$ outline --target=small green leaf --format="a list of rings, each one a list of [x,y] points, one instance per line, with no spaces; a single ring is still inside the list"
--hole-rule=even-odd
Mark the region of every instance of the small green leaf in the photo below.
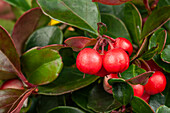
[[[61,57],[57,51],[48,48],[40,49],[34,48],[24,54],[23,55],[21,58],[23,70],[25,73],[28,79],[28,81],[34,84],[39,85],[47,84],[53,81],[57,78],[59,74],[62,69],[63,65]]]
[[[129,35],[129,33],[126,27],[122,21],[118,18],[111,14],[103,14],[101,15],[102,21],[102,22],[106,24],[107,26],[107,31],[106,31],[103,33],[114,38],[121,37],[123,37],[129,40],[130,42],[131,40],[131,39]]]
[[[133,94],[133,89],[130,84],[129,84],[122,79],[109,79],[108,82],[111,86],[112,84],[112,88],[113,96],[115,99],[116,100],[122,104],[123,105],[127,105],[132,100],[134,93]]]
[[[166,30],[165,30],[162,28],[158,29],[158,30],[154,32],[149,41],[148,50],[152,49],[153,48],[158,48],[158,50],[157,50],[159,54],[160,52],[161,54],[161,52],[163,49],[165,45],[167,37],[167,33]]]
[[[39,29],[32,33],[32,34],[28,39],[25,45],[25,50],[31,49],[32,48],[36,46],[40,46],[40,47],[53,44],[62,44],[63,40],[63,35],[61,30],[56,26],[46,26],[48,27],[44,27]]]
[[[144,59],[145,60],[151,60],[157,52],[159,48],[160,47],[154,47],[144,53],[140,58]]]
[[[113,96],[105,91],[102,84],[97,84],[97,86],[96,84],[90,92],[88,96],[88,106],[87,104],[88,108],[89,108],[95,111],[96,112],[108,112],[116,109],[122,106],[121,105],[121,104],[114,99]]]
[[[170,63],[170,45],[166,45],[165,49],[163,50],[161,54],[161,58],[164,62],[169,63]]]
[[[150,104],[148,104],[143,100],[138,97],[134,96],[134,97],[131,102],[131,105],[134,112],[139,113],[154,113],[154,112],[149,105]]]
[[[89,32],[97,35],[97,23],[101,21],[100,19],[100,15],[98,10],[97,5],[90,0],[54,0],[38,0],[38,2],[40,6],[45,13],[52,18],[62,22],[68,23],[68,24],[79,28],[85,30]]]
[[[31,8],[29,4],[26,0],[3,0],[14,6],[20,8],[25,11],[29,10]]]
[[[137,66],[133,64],[129,66],[129,68],[122,73],[121,72],[121,77],[124,79],[130,79],[139,75],[147,71],[143,70],[145,69],[140,68]]]
[[[141,37],[143,39],[151,34],[159,28],[168,21],[170,17],[169,12],[170,14],[170,6],[164,6],[166,7],[162,7],[153,12],[152,13],[148,18],[144,25]]]
[[[156,111],[156,113],[170,113],[170,108],[164,105],[160,106]]]
[[[94,75],[86,75],[86,76],[84,79],[83,76],[84,74],[82,73],[77,69],[70,67],[65,67],[60,74],[60,75],[56,80],[51,83],[47,85],[41,86],[38,87],[39,91],[38,93],[40,94],[49,95],[59,95],[67,93],[72,92],[79,89],[84,87],[92,83],[98,79],[100,77],[98,77]]]
[[[165,98],[166,100],[165,96],[164,96],[159,93],[155,95],[151,95],[150,97],[149,104],[154,111],[158,110],[157,109],[160,105],[164,105],[165,103]]]
[[[47,113],[86,113],[77,108],[68,106],[60,106],[55,108],[54,108],[48,111]]]

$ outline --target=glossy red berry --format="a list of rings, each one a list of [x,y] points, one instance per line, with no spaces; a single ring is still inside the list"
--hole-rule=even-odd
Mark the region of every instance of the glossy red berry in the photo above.
[[[135,85],[133,85],[131,84],[132,87],[134,92],[134,96],[141,97],[143,95],[144,91],[144,86],[139,84]]]
[[[118,37],[117,39],[116,37],[114,44],[113,42],[113,47],[116,48],[121,48],[127,52],[130,57],[133,51],[133,47],[131,43],[128,39],[120,37]],[[110,50],[110,44],[108,47],[108,50]]]
[[[2,84],[1,89],[6,89],[10,88],[15,89],[24,89],[24,85],[23,84],[20,80],[16,79],[13,79],[9,80],[3,83],[3,86]]]
[[[103,65],[106,70],[107,71],[111,73],[116,73],[126,71],[124,70],[128,69],[129,65],[129,58],[128,54],[122,49],[120,48],[117,48],[107,51],[105,55],[104,56],[103,61]]]
[[[150,95],[144,91],[143,95],[140,97],[142,99],[146,102],[148,103],[149,101]]]
[[[109,85],[108,80],[112,78],[119,78],[117,74],[110,74],[104,77],[103,86],[105,91],[111,94],[112,94],[112,87],[113,86]]]
[[[78,55],[76,61],[76,65],[79,70],[84,73],[89,74],[95,74],[101,69],[102,65],[102,56],[95,50],[90,48],[86,48],[82,50],[81,50]]]
[[[165,89],[166,85],[166,79],[165,75],[161,72],[159,71],[155,71],[155,72],[149,79],[146,85],[144,85],[144,88],[147,93],[151,95],[156,95],[154,94],[160,93]]]

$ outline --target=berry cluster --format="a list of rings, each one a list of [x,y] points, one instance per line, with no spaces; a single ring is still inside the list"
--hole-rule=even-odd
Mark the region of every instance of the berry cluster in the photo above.
[[[115,39],[113,39],[105,35],[101,36],[96,44],[93,49],[89,48],[86,48],[80,51],[77,57],[76,61],[76,65],[78,69],[82,72],[86,74],[96,75],[102,77],[103,77],[111,73],[120,73],[128,69],[129,65],[129,57],[132,53],[133,52],[133,48],[131,42],[125,38],[119,37]],[[105,51],[104,48],[108,43],[108,51]],[[98,49],[101,47],[99,46],[102,46],[102,50]],[[106,38],[108,39],[105,39]]]

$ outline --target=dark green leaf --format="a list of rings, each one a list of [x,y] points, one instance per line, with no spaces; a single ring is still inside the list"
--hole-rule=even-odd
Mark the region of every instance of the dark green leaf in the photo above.
[[[152,13],[148,18],[144,25],[141,37],[143,39],[148,36],[159,28],[164,24],[167,22],[170,17],[170,6],[164,6],[166,7],[162,7],[157,10],[153,12]]]
[[[170,72],[170,64],[167,63],[162,61],[161,56],[157,54],[157,55],[154,56],[153,59],[157,65],[161,67],[164,71],[169,72]]]
[[[170,5],[170,1],[168,0],[161,0],[158,2],[158,6],[161,7],[165,6]]]
[[[82,73],[76,69],[75,68],[67,67],[67,68],[65,67],[60,74],[60,76],[53,82],[47,85],[41,86],[38,87],[39,91],[39,94],[50,95],[59,95],[67,93],[72,92],[79,89],[84,87],[92,83],[98,79],[100,77],[98,77],[94,75],[86,75],[85,79],[84,77],[83,79],[83,73]]]
[[[113,96],[115,99],[116,100],[121,103],[121,104],[126,105],[132,100],[134,93],[133,94],[133,89],[130,84],[129,84],[122,79],[109,79],[108,82],[111,86],[112,85]]]
[[[131,105],[134,112],[139,113],[154,113],[154,112],[149,105],[150,104],[148,104],[143,100],[138,97],[134,96],[134,97],[131,102]]]
[[[102,21],[102,22],[106,24],[107,26],[107,31],[103,33],[114,38],[121,37],[123,37],[129,40],[130,41],[131,41],[128,30],[127,29],[123,22],[119,19],[113,15],[109,14],[103,14],[101,15]]]
[[[70,25],[74,26],[92,33],[97,35],[97,23],[101,21],[100,19],[100,15],[98,10],[97,5],[90,0],[54,0],[38,0],[40,6],[48,16],[57,20],[68,23]]]
[[[113,14],[113,10],[112,5],[107,5],[99,3],[98,2],[99,9],[101,13],[106,13]]]
[[[48,113],[86,113],[77,108],[68,106],[59,106],[61,107],[57,107],[48,111]]]
[[[99,2],[103,4],[110,5],[119,5],[129,1],[132,1],[130,0],[106,0],[108,1],[104,0],[92,0],[92,2]]]
[[[163,50],[161,54],[161,58],[164,62],[169,63],[170,63],[170,45],[166,45],[165,49]]]
[[[21,55],[23,47],[24,44],[28,37],[32,34],[34,30],[39,28],[45,25],[47,25],[50,20],[48,17],[43,14],[40,8],[34,8],[24,13],[24,15],[19,18],[14,27],[13,34],[12,32],[12,37],[14,41],[16,48],[19,54]]]
[[[26,0],[3,0],[14,6],[20,8],[25,11],[29,10],[31,8],[29,4]]]
[[[164,105],[160,106],[156,111],[156,113],[170,113],[170,108]]]
[[[13,28],[15,23],[13,21],[9,20],[0,19],[0,25],[4,28],[10,33],[12,32]]]
[[[154,32],[149,41],[149,43],[148,50],[152,49],[153,47],[157,48],[156,47],[158,48],[158,51],[157,49],[158,53],[162,53],[161,52],[163,49],[165,45],[167,37],[167,33],[166,30],[165,30],[162,28],[159,29],[155,32]]]
[[[25,73],[27,77],[29,82],[30,82],[37,85],[47,84],[53,81],[57,78],[59,74],[62,69],[63,65],[61,57],[57,51],[48,48],[40,49],[34,48],[23,54],[23,56],[21,58],[23,70]]]
[[[140,68],[137,66],[133,64],[131,65],[130,65],[128,69],[122,73],[121,72],[121,77],[124,79],[130,79],[139,75],[147,71],[143,70],[145,69]]]
[[[54,44],[62,44],[63,40],[63,35],[61,30],[56,26],[46,26],[48,27],[44,27],[37,30],[31,35],[30,36],[27,41],[25,46],[25,50],[31,49],[33,47],[38,46],[42,47],[43,46]]]
[[[58,106],[64,106],[65,104],[65,100],[64,95],[58,96],[45,96],[41,95],[39,99],[38,98],[37,109],[38,113],[46,113],[51,109]]]
[[[158,46],[156,47],[154,47],[144,53],[140,58],[144,59],[145,60],[151,60],[157,52],[159,48]]]
[[[154,111],[158,110],[157,109],[160,105],[164,105],[165,103],[165,96],[164,96],[159,93],[155,95],[151,95],[150,97],[149,104]]]
[[[121,104],[114,99],[113,96],[105,91],[102,84],[97,84],[97,86],[96,84],[94,88],[93,86],[93,88],[90,92],[89,96],[88,97],[88,106],[87,104],[88,108],[89,108],[95,111],[96,112],[106,112],[117,109],[117,108],[121,107]]]

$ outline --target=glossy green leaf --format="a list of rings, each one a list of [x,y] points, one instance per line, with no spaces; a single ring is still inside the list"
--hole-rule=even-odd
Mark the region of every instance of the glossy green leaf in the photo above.
[[[157,55],[154,56],[153,59],[157,65],[163,69],[164,71],[169,72],[170,72],[170,64],[167,63],[162,61],[161,56],[157,54]]]
[[[129,84],[122,79],[109,79],[108,82],[111,86],[112,84],[112,88],[113,96],[115,99],[116,100],[122,104],[123,105],[127,105],[132,100],[134,93],[133,94],[133,89],[130,84]]]
[[[161,0],[158,2],[158,6],[161,7],[165,6],[170,5],[170,1],[168,0]]]
[[[131,40],[131,39],[129,35],[129,33],[126,27],[122,21],[113,15],[111,14],[104,14],[104,12],[101,16],[102,22],[106,24],[107,26],[107,31],[106,31],[103,33],[114,38],[121,37],[123,37],[129,40],[130,42]]]
[[[164,96],[159,93],[160,94],[152,95],[150,97],[149,104],[154,111],[158,110],[157,109],[160,105],[164,105],[165,103],[165,98],[166,100],[165,96]]]
[[[65,100],[64,95],[58,96],[46,96],[42,95],[38,98],[37,109],[38,113],[46,113],[51,109],[58,106],[64,106],[65,104]]]
[[[31,6],[32,8],[39,7],[39,6],[36,1],[37,0],[31,0]]]
[[[167,37],[167,33],[166,30],[165,30],[162,28],[159,29],[155,32],[154,32],[149,41],[148,49],[150,50],[151,49],[154,47],[156,48],[157,46],[158,49],[158,51],[157,49],[158,53],[162,53],[161,52],[163,49],[165,45]]]
[[[99,3],[98,2],[99,10],[101,13],[107,13],[112,14],[113,12],[113,10],[112,5],[107,5]]]
[[[12,32],[13,28],[15,23],[13,21],[9,20],[0,19],[0,25],[4,28],[10,33]]]
[[[170,63],[170,55],[169,57],[170,53],[170,45],[166,45],[165,49],[163,50],[161,54],[161,58],[164,62],[169,63]]]
[[[145,69],[140,68],[137,66],[133,64],[131,65],[130,65],[128,69],[121,73],[121,77],[124,79],[130,79],[139,75],[147,71],[143,70]]]
[[[105,91],[102,84],[98,84],[94,86],[90,92],[88,96],[88,105],[87,103],[88,108],[89,108],[96,112],[108,112],[116,109],[122,106],[122,105],[113,98],[113,96]]]
[[[12,37],[14,41],[16,48],[20,56],[22,53],[23,46],[28,37],[35,31],[33,30],[35,30],[45,25],[47,25],[50,20],[48,17],[43,14],[40,8],[34,8],[24,13],[17,21],[14,27],[13,34],[12,32]]]
[[[21,58],[23,70],[27,77],[28,81],[34,84],[39,85],[47,84],[53,81],[57,78],[59,74],[62,69],[63,65],[61,57],[57,51],[48,48],[40,49],[34,48],[23,54],[23,56]]]
[[[48,111],[48,113],[86,113],[77,108],[68,106],[60,106],[55,108],[54,108]]]
[[[164,6],[166,7],[162,7],[158,9],[157,10],[152,12],[152,13],[148,18],[144,25],[141,37],[143,39],[148,36],[159,28],[168,21],[170,17],[169,12],[170,14],[170,6]]]
[[[156,113],[170,113],[170,108],[164,105],[160,106],[156,111]]]
[[[148,104],[143,100],[138,97],[134,96],[134,97],[131,102],[131,105],[134,112],[139,113],[154,113],[154,112],[149,105],[150,104]]]
[[[159,48],[158,46],[156,47],[154,47],[144,53],[140,58],[144,59],[145,60],[151,60],[157,52]]]
[[[68,23],[68,24],[79,28],[85,30],[89,32],[97,35],[97,23],[101,21],[100,19],[100,15],[98,10],[97,5],[90,0],[54,0],[38,0],[38,2],[40,6],[47,15],[54,19],[58,20],[62,22]]]
[[[60,75],[56,80],[51,83],[47,85],[41,86],[38,87],[39,91],[38,93],[40,94],[49,95],[59,95],[67,93],[72,92],[79,89],[84,87],[92,83],[98,79],[100,77],[98,77],[94,75],[86,75],[86,76],[84,79],[83,76],[84,74],[82,73],[77,69],[69,67],[65,67],[60,74]]]
[[[31,8],[29,4],[26,0],[3,0],[14,6],[20,8],[25,11],[29,10]]]
[[[63,35],[61,29],[56,26],[46,26],[48,27],[44,27],[39,29],[32,33],[28,39],[25,44],[25,50],[28,50],[36,46],[40,46],[40,47],[53,44],[62,44],[63,40]]]

